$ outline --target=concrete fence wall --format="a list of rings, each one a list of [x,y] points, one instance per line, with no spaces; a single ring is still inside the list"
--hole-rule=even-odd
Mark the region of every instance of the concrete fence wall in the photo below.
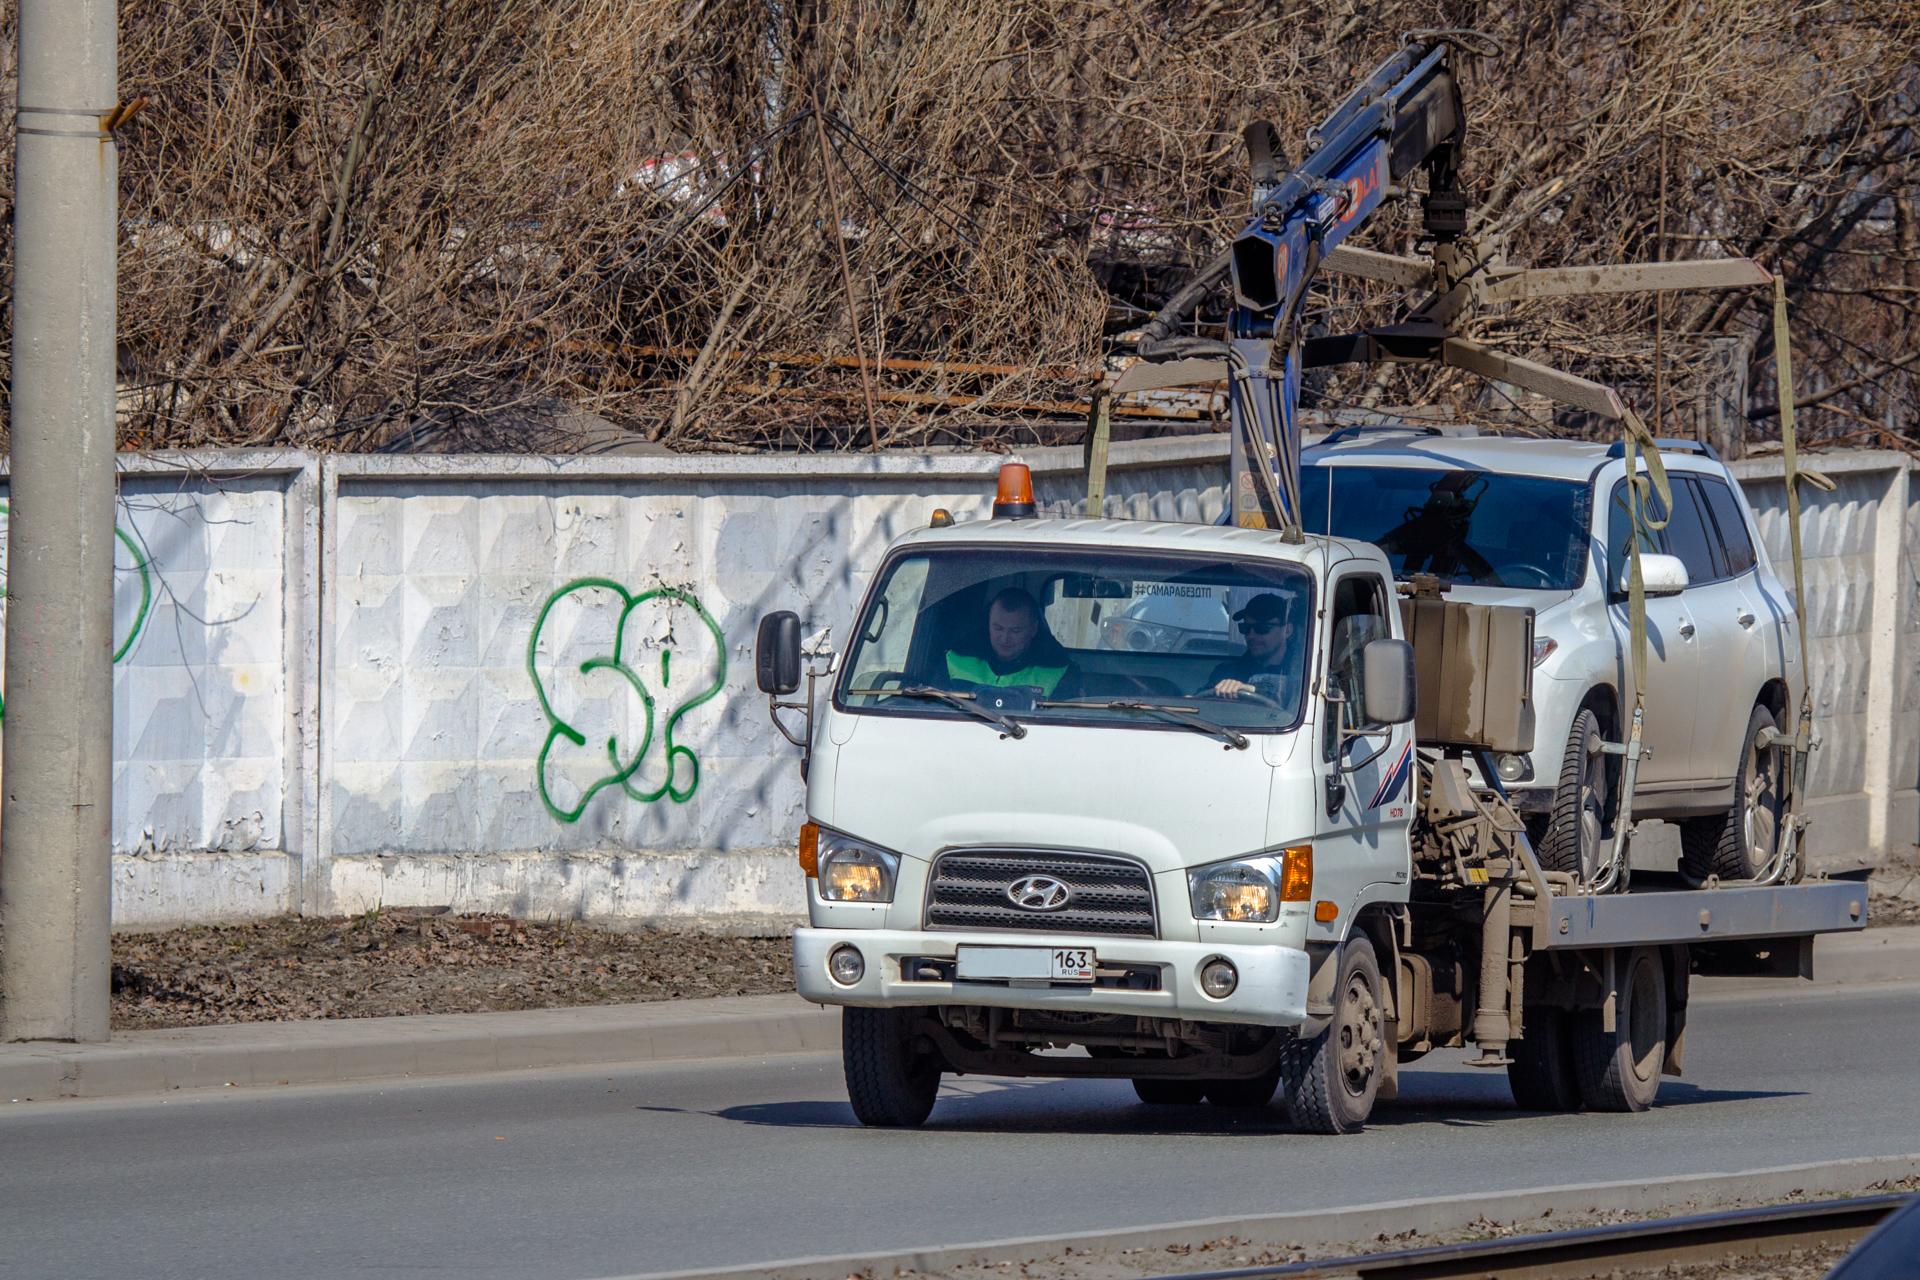
[[[281,913],[356,913],[384,905],[748,926],[801,907],[788,849],[803,810],[796,752],[774,729],[752,680],[751,641],[760,615],[793,607],[812,628],[844,628],[888,541],[944,505],[962,519],[983,514],[1000,458],[981,455],[640,458],[342,457],[251,451],[124,458],[116,598],[115,919],[122,928]],[[1857,453],[1819,458],[1839,490],[1807,495],[1808,610],[1823,748],[1813,759],[1814,845],[1824,861],[1869,861],[1914,841],[1920,824],[1920,499],[1904,455]],[[1212,520],[1224,502],[1225,440],[1203,436],[1115,446],[1107,511],[1141,519]],[[1775,558],[1787,556],[1779,463],[1755,460],[1738,466]],[[1031,453],[1043,505],[1062,515],[1083,505],[1078,450]]]

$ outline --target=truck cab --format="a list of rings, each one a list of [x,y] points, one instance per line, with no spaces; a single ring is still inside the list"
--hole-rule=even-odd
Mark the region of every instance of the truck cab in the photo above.
[[[1276,1090],[1284,1046],[1324,1038],[1333,1009],[1329,994],[1342,943],[1389,930],[1387,914],[1407,902],[1411,872],[1412,668],[1386,558],[1368,543],[1223,527],[1102,520],[997,519],[918,530],[893,543],[878,569],[811,723],[806,825],[800,838],[810,920],[793,941],[797,987],[808,1000],[874,1012],[846,1022],[874,1062],[922,1061],[949,1070],[1128,1076],[1149,1094],[1265,1101]],[[863,1122],[918,1123],[933,1089],[883,1069],[851,1092]],[[1380,1053],[1380,956],[1373,967],[1371,1024],[1347,1029]],[[1087,1059],[1039,1058],[1038,1049],[1085,1045]]]

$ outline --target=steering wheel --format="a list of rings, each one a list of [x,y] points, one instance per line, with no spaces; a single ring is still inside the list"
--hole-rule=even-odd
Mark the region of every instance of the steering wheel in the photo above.
[[[1279,701],[1255,690],[1246,690],[1230,697],[1214,693],[1209,687],[1204,695],[1218,701],[1231,702],[1252,702],[1278,711],[1284,709]]]
[[[1551,588],[1555,582],[1555,575],[1542,566],[1526,561],[1517,561],[1493,565],[1493,570],[1503,585],[1524,587]],[[1517,575],[1530,576],[1534,579],[1532,583],[1511,581],[1512,576]]]

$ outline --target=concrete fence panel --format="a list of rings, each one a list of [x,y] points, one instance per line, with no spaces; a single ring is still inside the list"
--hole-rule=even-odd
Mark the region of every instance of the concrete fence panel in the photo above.
[[[352,914],[383,906],[441,906],[542,916],[757,927],[801,908],[789,850],[804,809],[796,752],[775,730],[751,676],[753,631],[767,611],[794,608],[809,631],[844,629],[891,540],[944,506],[962,520],[986,514],[999,457],[338,457],[251,451],[124,458],[116,594],[114,882],[116,925],[137,927],[298,911]],[[1811,767],[1812,842],[1819,865],[1861,864],[1910,846],[1920,833],[1920,497],[1905,455],[1861,452],[1813,458],[1837,491],[1805,490],[1806,616],[1820,746]],[[1225,439],[1203,436],[1113,446],[1105,513],[1131,519],[1212,521],[1225,503]],[[1784,490],[1777,458],[1736,464],[1778,569],[1788,572]],[[1041,506],[1052,515],[1085,512],[1078,450],[1030,453]]]

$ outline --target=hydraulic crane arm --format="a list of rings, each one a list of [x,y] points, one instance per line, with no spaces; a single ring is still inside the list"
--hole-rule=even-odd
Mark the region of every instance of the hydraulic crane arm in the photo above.
[[[1138,349],[1145,357],[1227,356],[1233,426],[1233,507],[1238,524],[1276,528],[1296,537],[1300,531],[1298,486],[1300,435],[1296,414],[1303,352],[1297,322],[1308,286],[1334,250],[1419,166],[1429,170],[1429,193],[1424,203],[1428,233],[1441,242],[1456,239],[1465,231],[1465,202],[1455,182],[1465,131],[1463,108],[1446,38],[1415,38],[1381,65],[1307,136],[1308,153],[1296,167],[1286,168],[1272,125],[1260,121],[1247,129],[1254,193],[1252,218],[1227,249],[1176,295],[1143,331]],[[1234,302],[1225,342],[1171,336],[1175,327],[1222,277],[1231,273]]]

